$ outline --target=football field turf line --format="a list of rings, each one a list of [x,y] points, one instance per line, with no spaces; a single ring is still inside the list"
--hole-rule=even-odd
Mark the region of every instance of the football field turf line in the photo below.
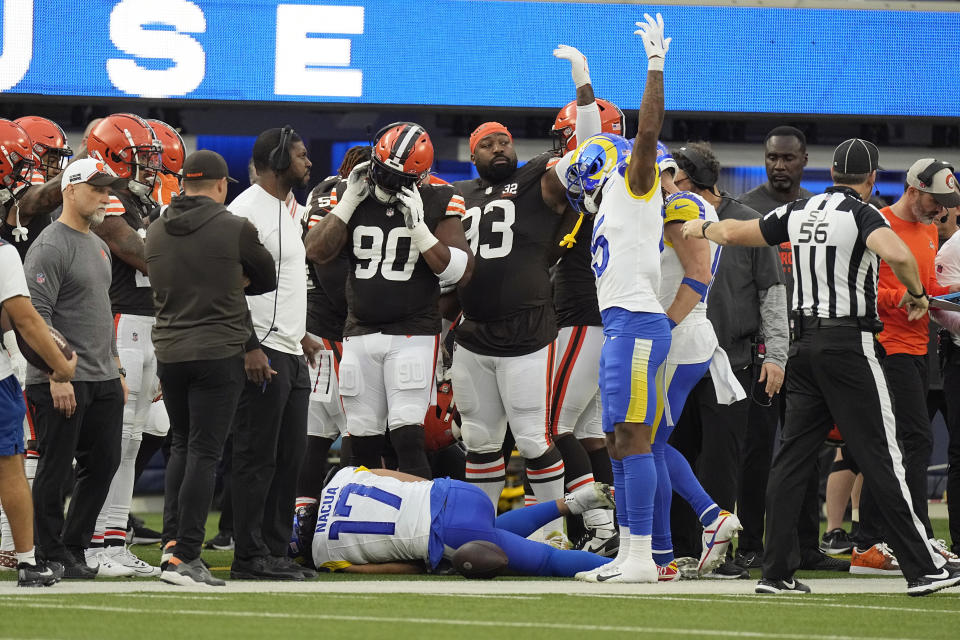
[[[786,606],[804,606],[820,608],[837,608],[862,610],[893,611],[916,613],[931,613],[960,614],[960,606],[956,609],[935,609],[836,603],[832,599],[812,597],[804,594],[762,595],[742,595],[735,598],[721,595],[709,598],[672,596],[596,594],[584,594],[585,597],[686,602],[720,603],[747,606],[759,604]],[[904,594],[903,599],[909,597]]]
[[[220,618],[262,618],[311,621],[348,622],[499,628],[622,633],[629,634],[640,633],[655,634],[659,636],[728,637],[737,638],[771,638],[775,640],[913,640],[907,637],[830,635],[802,633],[764,632],[710,628],[649,627],[645,626],[508,621],[444,619],[438,618],[382,616],[288,613],[186,609],[165,609],[161,611],[145,608],[68,604],[57,601],[57,611],[86,611],[98,613],[165,615],[169,617],[186,616],[196,616]],[[49,604],[29,602],[18,598],[0,601],[0,608],[8,607],[49,609]]]

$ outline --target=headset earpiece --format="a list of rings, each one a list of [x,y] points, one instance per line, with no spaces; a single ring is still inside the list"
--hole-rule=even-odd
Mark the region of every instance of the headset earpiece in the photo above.
[[[274,172],[279,173],[288,169],[290,165],[289,148],[290,142],[294,134],[294,130],[289,124],[282,128],[278,145],[271,151],[269,158],[269,165]]]
[[[700,189],[710,189],[716,185],[719,177],[716,171],[711,169],[705,157],[698,151],[692,148],[684,146],[672,154],[675,156],[680,156],[693,165],[694,170],[691,174],[688,170],[687,174],[691,182]]]

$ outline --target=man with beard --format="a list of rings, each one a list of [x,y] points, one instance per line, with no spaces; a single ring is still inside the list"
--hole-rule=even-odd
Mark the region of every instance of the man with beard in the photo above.
[[[233,435],[233,495],[235,530],[235,555],[231,569],[231,578],[299,580],[316,574],[299,568],[286,558],[286,547],[290,538],[297,480],[306,445],[308,403],[310,390],[307,359],[312,362],[321,345],[306,334],[306,305],[307,287],[304,263],[306,256],[301,238],[299,204],[289,196],[292,189],[306,187],[312,166],[304,142],[291,127],[269,129],[260,134],[253,145],[253,160],[259,179],[228,206],[233,214],[250,220],[257,229],[260,241],[274,258],[277,275],[277,289],[270,293],[247,296],[254,328],[246,347],[245,366],[248,379],[238,406]]]
[[[565,465],[550,436],[548,413],[557,329],[548,270],[558,257],[556,239],[567,204],[563,187],[552,168],[558,160],[553,152],[539,155],[518,169],[512,136],[503,124],[487,121],[470,134],[471,157],[480,178],[454,183],[465,199],[464,229],[477,260],[472,280],[456,290],[464,313],[455,333],[456,345],[451,372],[455,401],[463,419],[462,432],[467,451],[465,480],[481,488],[496,506],[505,481],[502,447],[508,421],[526,465],[527,477],[539,502],[546,502],[563,497]],[[553,521],[545,529],[547,535],[562,539],[562,524]]]
[[[343,353],[339,371],[339,384],[351,446],[351,464],[379,468],[387,427],[400,471],[421,477],[432,476],[424,450],[424,416],[433,399],[441,319],[438,303],[441,285],[465,282],[470,276],[473,261],[462,229],[463,201],[450,185],[429,184],[429,171],[435,157],[432,142],[422,126],[409,122],[396,122],[382,129],[375,138],[370,162],[358,164],[335,190],[335,207],[306,235],[307,253],[314,262],[329,263],[343,251],[351,262],[346,291],[348,311],[344,328]]]
[[[883,330],[877,336],[886,354],[881,363],[893,401],[897,440],[901,442],[906,479],[914,510],[935,550],[954,564],[960,561],[945,545],[934,537],[927,509],[927,469],[933,449],[933,434],[926,408],[927,378],[928,316],[913,320],[897,305],[905,290],[886,262],[881,262],[878,272],[877,307]],[[907,173],[904,195],[892,205],[880,210],[893,230],[906,244],[915,258],[926,294],[934,296],[960,290],[960,285],[946,286],[938,284],[935,263],[937,252],[937,230],[932,221],[946,213],[945,208],[960,206],[960,195],[951,164],[932,158],[923,158],[912,164]],[[889,535],[880,528],[879,504],[874,491],[865,483],[860,497],[861,535],[851,555],[851,573],[876,573],[893,569],[894,560],[881,540]]]
[[[156,361],[151,336],[155,315],[144,249],[145,228],[144,220],[155,204],[150,198],[159,170],[162,147],[149,123],[135,115],[122,113],[107,116],[91,130],[86,142],[87,150],[91,157],[100,159],[119,176],[128,179],[125,186],[113,189],[104,221],[93,230],[107,243],[111,251],[113,276],[110,293],[117,349],[130,394],[124,409],[120,465],[98,519],[87,555],[87,563],[102,577],[158,575],[159,570],[138,559],[125,546],[127,525],[134,484],[135,463],[156,388]]]
[[[330,448],[338,437],[346,434],[346,419],[340,397],[338,377],[347,309],[345,287],[350,267],[348,257],[341,252],[334,261],[322,266],[316,265],[308,259],[306,263],[307,281],[307,309],[306,328],[310,336],[323,344],[323,348],[317,355],[317,367],[310,367],[311,397],[308,414],[306,455],[298,483],[296,509],[315,503],[320,496],[327,471],[327,459]],[[356,165],[370,159],[371,148],[367,146],[356,146],[349,149],[343,158],[337,173],[324,179],[312,189],[307,199],[308,205],[302,219],[304,236],[331,211],[336,201],[335,186],[347,177]],[[349,452],[346,448],[349,438],[345,438],[341,445],[340,458],[349,458]]]
[[[24,267],[33,306],[48,324],[55,326],[80,353],[73,382],[56,382],[31,364],[27,374],[27,396],[30,412],[37,427],[41,455],[33,488],[37,547],[44,558],[64,565],[64,579],[95,578],[98,569],[86,566],[83,550],[91,539],[97,517],[119,463],[123,413],[126,392],[113,335],[110,293],[112,276],[109,246],[90,229],[103,222],[112,187],[119,188],[125,183],[103,162],[84,158],[62,173],[63,211],[58,220],[44,229],[28,252]],[[63,488],[73,475],[72,460],[76,459],[78,472],[67,520],[63,514]]]

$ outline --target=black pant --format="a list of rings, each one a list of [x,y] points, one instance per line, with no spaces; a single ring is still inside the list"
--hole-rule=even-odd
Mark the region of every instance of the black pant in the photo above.
[[[947,425],[949,438],[948,453],[948,465],[947,490],[948,496],[960,496],[960,352],[955,349],[955,353],[949,356],[943,367],[943,377],[944,393],[947,405]],[[948,500],[948,513],[952,550],[956,553],[960,548],[960,499]]]
[[[834,419],[851,453],[860,464],[865,483],[884,507],[881,515],[904,574],[908,580],[935,570],[922,526],[916,521],[909,493],[899,480],[903,473],[896,441],[896,422],[891,408],[885,380],[875,353],[872,335],[853,327],[806,329],[795,345],[796,352],[789,360],[790,377],[788,381],[786,422],[781,433],[781,445],[775,456],[768,485],[766,549],[762,574],[769,579],[789,579],[801,562],[797,526],[802,499],[810,484],[810,471]]]
[[[686,457],[704,489],[722,509],[732,510],[738,498],[743,444],[746,433],[750,400],[746,399],[729,405],[718,404],[712,378],[706,377],[695,386],[685,404],[676,428],[669,442]],[[683,499],[674,495],[671,511],[671,526],[675,555],[695,557],[700,556],[701,528],[697,516]],[[736,372],[736,377],[745,389],[750,389],[752,382],[751,367]]]
[[[751,387],[753,395],[749,400],[747,431],[744,442],[743,460],[739,496],[737,502],[737,513],[743,527],[739,537],[738,549],[744,551],[762,551],[767,481],[773,455],[774,441],[778,422],[780,418],[780,407],[783,401],[782,393],[775,394],[769,406],[764,406],[753,399],[766,399],[765,383],[754,382]]]
[[[28,385],[27,394],[32,418],[36,427],[40,454],[33,490],[36,545],[40,553],[47,559],[66,559],[68,546],[74,552],[89,545],[99,514],[120,461],[123,408],[123,393],[119,379],[99,382],[72,382],[77,408],[70,419],[54,408],[48,383]],[[64,519],[64,489],[72,478],[73,459],[77,459],[77,475],[68,512]]]
[[[266,386],[247,382],[241,397],[234,426],[233,483],[235,554],[240,559],[269,555],[285,555],[290,540],[297,482],[306,446],[307,416],[310,388],[308,369],[304,357],[264,348],[274,370],[278,372]]]
[[[163,540],[176,540],[175,556],[187,563],[200,556],[207,518],[214,490],[216,469],[245,378],[242,356],[237,355],[225,359],[192,361],[176,363],[158,363],[158,372],[163,390],[166,409],[170,420],[171,452],[166,471],[163,522]]]

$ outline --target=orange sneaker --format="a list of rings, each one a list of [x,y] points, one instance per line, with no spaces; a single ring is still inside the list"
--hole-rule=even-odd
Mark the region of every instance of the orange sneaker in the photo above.
[[[658,571],[658,582],[671,582],[680,580],[680,574],[675,560],[666,565],[657,567]]]
[[[899,564],[888,546],[884,543],[878,543],[863,551],[856,547],[852,551],[850,573],[855,574],[878,575],[903,575]]]

